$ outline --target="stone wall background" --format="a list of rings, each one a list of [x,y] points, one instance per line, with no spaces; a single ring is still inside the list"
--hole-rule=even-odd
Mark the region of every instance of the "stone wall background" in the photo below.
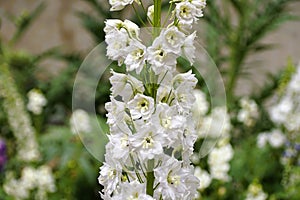
[[[53,47],[59,46],[67,52],[75,52],[79,51],[87,54],[95,45],[88,32],[83,29],[78,18],[75,14],[76,11],[85,11],[92,12],[92,8],[90,8],[88,4],[83,1],[77,0],[45,0],[46,4],[46,8],[25,33],[24,37],[18,42],[16,48],[25,50],[32,53],[38,53]],[[264,42],[277,44],[276,48],[269,51],[263,52],[252,57],[248,60],[256,61],[250,72],[252,75],[246,80],[241,80],[237,90],[241,93],[246,93],[255,88],[262,85],[264,81],[264,72],[275,72],[282,68],[286,63],[289,56],[295,62],[300,62],[300,21],[297,22],[291,22],[284,24],[281,28],[264,38]],[[26,10],[32,10],[41,2],[38,0],[0,0],[0,15],[2,19],[2,25],[0,31],[0,35],[2,39],[7,40],[11,37],[14,27],[8,20],[2,17],[7,13],[11,13],[17,15]],[[64,64],[53,61],[47,61],[43,66],[52,73],[57,73]],[[297,2],[290,6],[290,12],[300,15],[300,2]],[[107,0],[98,0],[102,2]]]

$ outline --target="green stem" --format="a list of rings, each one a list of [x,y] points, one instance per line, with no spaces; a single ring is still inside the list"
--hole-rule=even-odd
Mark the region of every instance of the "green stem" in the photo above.
[[[161,0],[154,0],[154,14],[153,29],[154,27],[153,32],[153,36],[154,38],[158,36],[159,34],[159,30],[161,27]]]
[[[154,159],[150,159],[152,160],[148,160],[147,176],[147,182],[146,193],[151,196],[153,197],[154,189],[154,179],[155,181],[154,173],[153,168],[154,170]]]

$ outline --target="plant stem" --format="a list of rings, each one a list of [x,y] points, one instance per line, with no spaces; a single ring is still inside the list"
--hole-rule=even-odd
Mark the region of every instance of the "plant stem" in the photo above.
[[[159,35],[159,31],[161,30],[159,30],[161,27],[161,0],[154,0],[154,12],[153,29],[153,36],[154,38],[158,36]]]
[[[154,190],[153,185],[154,187],[154,179],[155,181],[154,173],[153,168],[154,170],[154,159],[150,159],[152,160],[148,160],[147,176],[147,182],[146,193],[151,196],[153,197]]]

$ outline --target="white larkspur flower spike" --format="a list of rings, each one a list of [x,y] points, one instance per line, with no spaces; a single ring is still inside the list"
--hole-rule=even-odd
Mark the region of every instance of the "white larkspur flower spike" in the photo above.
[[[195,49],[194,42],[196,32],[190,33],[193,24],[203,15],[202,10],[205,6],[205,0],[174,1],[175,6],[171,19],[165,19],[173,21],[164,30],[152,32],[153,43],[148,46],[139,38],[140,28],[129,20],[108,19],[105,23],[105,40],[107,44],[107,56],[111,59],[117,61],[120,67],[125,63],[126,69],[125,73],[112,72],[110,79],[111,87],[111,102],[105,104],[110,134],[109,141],[106,146],[105,161],[100,170],[99,181],[104,187],[100,196],[105,200],[175,200],[180,199],[191,200],[196,198],[200,180],[194,175],[194,170],[191,164],[190,158],[193,153],[193,147],[197,137],[196,124],[193,117],[192,109],[195,99],[193,92],[198,80],[192,72],[180,73],[176,72],[177,58],[183,54],[191,64],[195,61]],[[158,1],[154,1],[154,5],[148,7],[147,17],[151,25],[159,28],[160,11],[157,10],[160,6]],[[132,4],[134,0],[110,0],[111,10],[121,10],[127,5]],[[228,170],[227,161],[231,158],[229,153],[222,161],[222,167],[217,169],[221,173]],[[143,6],[141,0],[135,3]],[[209,181],[206,175],[206,185]]]

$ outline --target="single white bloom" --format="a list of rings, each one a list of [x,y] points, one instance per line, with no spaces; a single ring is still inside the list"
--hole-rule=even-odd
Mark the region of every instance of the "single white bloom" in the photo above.
[[[133,39],[138,39],[139,37],[140,29],[138,25],[137,25],[133,22],[129,20],[125,19],[123,25],[125,29],[126,29],[129,34],[132,40]]]
[[[197,12],[197,8],[192,4],[188,1],[183,1],[181,2],[176,4],[175,10],[175,14],[179,21],[184,21],[184,23],[191,24],[198,19],[196,18]]]
[[[29,91],[27,95],[28,96],[28,100],[27,109],[36,115],[38,115],[42,113],[42,111],[43,107],[47,104],[47,100],[44,96],[40,91],[36,89],[33,89]]]
[[[230,117],[227,111],[226,107],[217,107],[215,108],[214,108],[209,116],[205,117],[201,123],[198,127],[198,134],[200,138],[204,138],[207,136],[213,138],[223,137],[227,138],[231,129]]]
[[[193,90],[193,92],[196,99],[192,109],[193,114],[196,119],[202,117],[208,112],[209,106],[208,102],[207,102],[205,93],[198,89]]]
[[[110,11],[118,11],[122,10],[125,6],[133,3],[133,0],[109,0],[109,4],[113,7],[110,8]]]
[[[264,132],[265,133],[260,133],[257,138],[257,146],[260,148],[266,147],[265,146],[267,143],[269,139],[269,134]]]
[[[128,54],[125,59],[124,64],[125,62],[127,71],[131,71],[136,70],[137,74],[140,74],[145,64],[146,47],[140,42],[137,40],[132,40],[126,50],[127,53],[128,51]]]
[[[111,71],[112,75],[109,80],[112,85],[111,89],[110,89],[112,92],[112,96],[115,97],[120,96],[124,102],[126,102],[133,97],[134,93],[141,92],[145,91],[144,90],[144,88],[143,83],[134,77],[133,76],[115,72],[112,69]]]
[[[140,156],[141,156],[142,160],[151,159],[163,153],[163,147],[165,144],[165,138],[161,136],[162,135],[157,132],[157,130],[154,125],[148,125],[144,127],[131,137],[131,142],[134,148],[134,151],[139,152]]]
[[[182,47],[182,51],[184,56],[188,59],[188,61],[192,64],[194,63],[195,55],[195,51],[196,49],[194,45],[194,40],[196,36],[196,32],[193,32],[193,33],[189,35],[189,36],[185,38],[184,43]]]
[[[90,122],[89,116],[87,112],[81,109],[78,109],[74,111],[71,116],[70,121],[71,130],[74,134],[79,133],[87,133],[91,131],[92,129]]]
[[[181,31],[180,32],[176,26],[172,26],[163,31],[162,35],[164,43],[168,49],[169,50],[174,53],[178,55],[180,55],[182,45],[184,44],[185,39],[185,35]]]
[[[153,98],[141,94],[137,94],[132,100],[128,102],[128,107],[130,111],[131,116],[133,120],[141,119],[149,119],[152,114],[154,111],[154,102]]]
[[[175,76],[174,77],[172,80],[172,85],[174,89],[176,89],[180,87],[184,87],[187,92],[192,91],[196,85],[198,81],[194,74],[192,74],[192,70],[187,71],[189,72],[184,73],[180,73]]]
[[[286,142],[286,138],[285,136],[280,130],[276,129],[277,130],[274,130],[270,133],[268,138],[269,140],[270,145],[275,148],[278,148],[282,146]]]
[[[287,97],[285,97],[276,105],[272,107],[271,108],[269,112],[272,120],[277,123],[284,123],[288,118],[289,113],[291,113],[293,108],[293,102],[291,98]]]
[[[250,98],[243,98],[241,99],[239,103],[240,103],[241,109],[238,114],[237,117],[238,121],[242,122],[246,125],[249,126],[253,125],[254,121],[258,116],[258,107],[254,100],[248,99]]]
[[[147,12],[147,16],[152,23],[153,23],[154,17],[154,5],[150,5],[152,6],[149,6]]]
[[[263,190],[261,185],[259,184],[253,183],[249,185],[247,192],[246,199],[244,200],[266,200],[268,196]]]
[[[106,53],[109,59],[117,61],[120,66],[123,62],[128,52],[125,51],[126,47],[129,45],[130,41],[130,39],[127,33],[128,32],[118,31],[111,31],[108,35],[107,33],[105,37],[105,41],[107,44],[107,53]]]
[[[200,181],[200,186],[198,188],[199,190],[203,190],[208,187],[211,183],[212,180],[209,174],[206,170],[204,170],[197,166],[195,169],[194,174]]]
[[[111,33],[109,32],[120,30],[123,26],[123,21],[122,21],[118,19],[107,19],[105,22],[104,32],[107,34]]]
[[[176,60],[177,56],[165,47],[164,42],[161,36],[160,36],[156,38],[153,43],[152,46],[148,47],[147,51],[148,53],[147,59],[151,65],[151,67],[155,73],[157,75],[165,71],[166,70],[173,72],[175,70]]]

